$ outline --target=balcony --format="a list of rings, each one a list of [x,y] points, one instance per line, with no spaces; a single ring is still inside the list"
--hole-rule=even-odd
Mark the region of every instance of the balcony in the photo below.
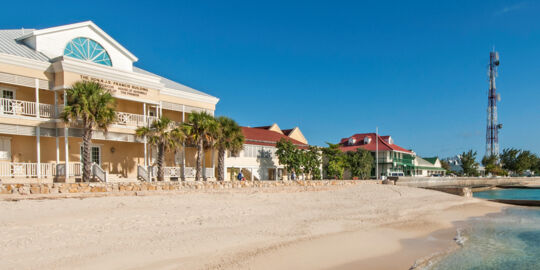
[[[136,127],[143,126],[147,123],[149,124],[158,119],[156,118],[158,117],[150,116],[146,116],[138,114],[127,113],[123,112],[117,112],[116,114],[117,118],[114,124],[119,126]]]
[[[23,116],[30,117],[53,118],[55,117],[54,105],[38,103],[37,107],[35,102],[26,101],[11,99],[0,98],[0,114],[5,115]]]

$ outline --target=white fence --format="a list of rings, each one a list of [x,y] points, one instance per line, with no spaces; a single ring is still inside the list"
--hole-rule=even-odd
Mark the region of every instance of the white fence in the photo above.
[[[82,164],[78,162],[68,163],[69,166],[68,167],[69,176],[81,176],[82,174]],[[60,164],[56,164],[56,172],[58,176],[64,176],[65,174],[65,163],[58,163]]]
[[[152,116],[147,116],[145,117],[144,115],[128,113],[124,112],[117,112],[116,114],[117,118],[114,124],[122,126],[138,127],[148,125],[159,118]]]
[[[182,176],[182,167],[164,167],[164,176],[167,177],[176,177],[181,178]],[[188,178],[194,178],[196,174],[196,168],[194,167],[185,167],[185,177]],[[214,176],[214,168],[205,168],[206,177],[213,178]],[[152,172],[152,176],[155,177],[157,176],[157,166],[152,166],[151,168]]]
[[[4,162],[6,163],[0,163],[0,177],[38,177],[38,163],[10,163]],[[42,177],[54,176],[56,173],[56,167],[54,163],[41,163],[39,167],[40,169],[40,173]]]
[[[36,111],[36,103],[34,102],[18,100],[10,99],[0,98],[0,114],[13,115],[28,116],[35,117],[37,116]],[[55,116],[54,111],[54,106],[49,104],[39,104],[39,109],[40,117],[51,118]]]
[[[122,112],[117,112],[116,114],[117,118],[115,124],[119,125],[132,126],[136,127],[140,126],[144,126],[145,122],[145,117],[144,115],[134,114]]]

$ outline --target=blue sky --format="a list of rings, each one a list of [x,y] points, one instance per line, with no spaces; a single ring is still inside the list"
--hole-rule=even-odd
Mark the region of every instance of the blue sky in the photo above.
[[[489,53],[493,46],[500,52],[501,62],[497,84],[502,100],[499,104],[499,119],[504,125],[500,135],[501,149],[508,147],[526,148],[539,153],[540,115],[540,20],[540,1],[486,1],[195,1],[154,1],[149,4],[133,1],[75,1],[64,3],[47,1],[8,1],[2,4],[1,28],[42,28],[88,20],[92,20],[140,59],[135,65],[219,97],[217,114],[230,116],[245,126],[267,125],[276,122],[283,128],[299,126],[311,144],[322,145],[356,133],[373,132],[377,125],[383,135],[391,134],[398,145],[415,150],[421,156],[450,156],[469,149],[477,150],[480,156],[484,154],[487,96],[487,68]]]

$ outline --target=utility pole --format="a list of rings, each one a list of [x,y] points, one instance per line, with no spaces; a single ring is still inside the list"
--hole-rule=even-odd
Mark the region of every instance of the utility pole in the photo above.
[[[496,93],[496,84],[495,79],[497,76],[497,68],[500,64],[499,59],[499,53],[493,50],[490,54],[490,60],[488,73],[489,79],[488,107],[487,112],[486,144],[486,156],[499,156],[499,152],[498,131],[502,128],[502,124],[498,124],[497,107],[497,101],[500,101],[500,95]]]
[[[378,127],[376,127],[376,139],[375,137],[376,141],[376,180],[380,179],[379,178],[379,174],[378,169],[379,171],[378,165],[379,161],[378,156]]]

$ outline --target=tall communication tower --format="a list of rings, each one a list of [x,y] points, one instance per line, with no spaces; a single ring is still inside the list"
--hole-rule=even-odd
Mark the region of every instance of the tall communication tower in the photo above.
[[[500,101],[500,95],[496,93],[496,85],[495,80],[497,76],[497,68],[500,64],[499,60],[499,56],[498,52],[492,51],[490,54],[490,60],[488,73],[489,79],[489,89],[488,100],[487,119],[486,142],[486,156],[494,155],[497,156],[499,155],[499,151],[498,132],[502,128],[502,124],[498,124],[497,113],[497,101]]]

